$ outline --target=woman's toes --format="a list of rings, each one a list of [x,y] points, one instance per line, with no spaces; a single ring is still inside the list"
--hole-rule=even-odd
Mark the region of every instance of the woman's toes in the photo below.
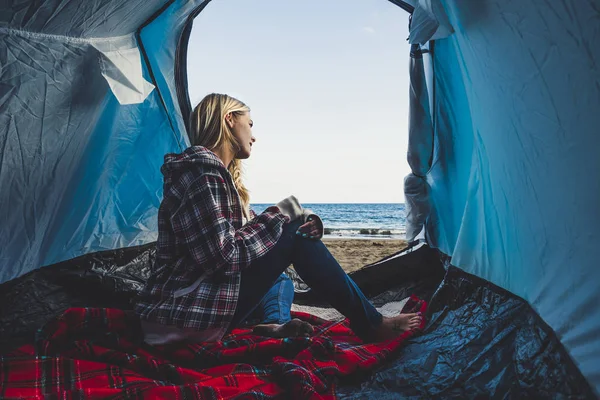
[[[420,312],[417,315],[409,320],[409,323],[410,329],[420,330],[420,328],[423,322],[423,318]]]

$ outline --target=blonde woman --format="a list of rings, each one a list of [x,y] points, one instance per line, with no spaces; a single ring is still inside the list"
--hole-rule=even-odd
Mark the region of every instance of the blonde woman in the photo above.
[[[291,196],[257,215],[250,210],[248,191],[242,181],[241,160],[250,157],[255,138],[252,134],[253,123],[249,108],[239,100],[223,94],[210,94],[203,99],[193,111],[189,126],[191,146],[180,154],[167,154],[161,170],[164,176],[164,197],[159,210],[156,266],[138,300],[135,312],[140,316],[145,341],[151,344],[164,344],[181,340],[196,341],[218,341],[228,331],[240,325],[251,315],[258,315],[263,321],[254,331],[267,336],[286,336],[309,335],[313,329],[308,323],[289,319],[293,287],[282,272],[291,264],[315,293],[350,319],[352,329],[365,341],[381,341],[394,338],[408,329],[418,329],[422,320],[420,314],[404,314],[390,318],[383,317],[342,269],[321,241],[323,226],[319,217],[302,208],[297,199]]]

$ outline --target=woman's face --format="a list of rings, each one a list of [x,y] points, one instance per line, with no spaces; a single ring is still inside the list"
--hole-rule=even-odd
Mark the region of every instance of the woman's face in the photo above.
[[[230,124],[231,130],[239,145],[240,145],[240,149],[234,158],[242,159],[246,159],[250,157],[252,145],[256,140],[252,133],[253,122],[249,112],[246,112],[239,116],[232,116],[231,122]]]

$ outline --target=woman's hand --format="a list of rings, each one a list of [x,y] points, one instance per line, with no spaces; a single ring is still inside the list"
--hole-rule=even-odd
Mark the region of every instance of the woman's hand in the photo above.
[[[310,214],[307,219],[307,222],[300,226],[296,233],[298,235],[309,239],[318,240],[322,238],[324,229],[323,228],[323,224],[320,218],[315,214]]]

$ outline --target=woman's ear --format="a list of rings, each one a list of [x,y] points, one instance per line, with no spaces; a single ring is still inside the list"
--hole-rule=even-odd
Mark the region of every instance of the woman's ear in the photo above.
[[[225,121],[231,130],[232,127],[233,129],[234,123],[233,114],[231,113],[227,113],[225,116]]]

